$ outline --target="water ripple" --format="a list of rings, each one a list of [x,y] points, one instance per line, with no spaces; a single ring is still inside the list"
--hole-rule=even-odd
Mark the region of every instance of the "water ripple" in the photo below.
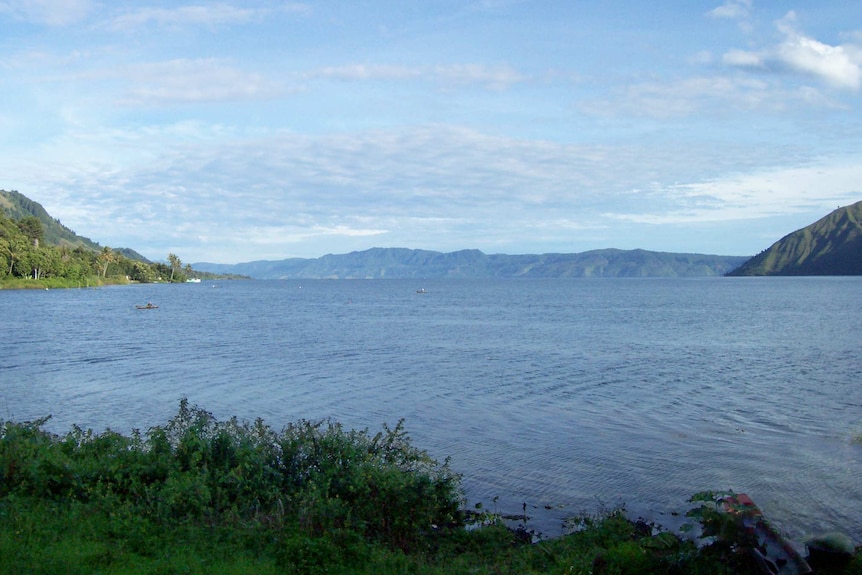
[[[351,427],[372,428],[404,418],[416,442],[464,472],[467,495],[512,516],[527,508],[531,525],[555,535],[567,515],[622,503],[643,513],[670,513],[697,490],[729,488],[749,492],[775,522],[792,534],[839,528],[862,540],[862,447],[849,441],[862,416],[862,391],[859,386],[862,311],[858,305],[860,278],[771,278],[766,280],[428,281],[426,296],[416,297],[412,282],[229,282],[212,291],[205,284],[0,293],[7,337],[0,338],[0,407],[5,418],[32,419],[51,413],[53,430],[64,431],[72,424],[121,430],[164,423],[184,396],[220,417],[263,418],[276,428],[296,419],[334,418]],[[159,310],[137,311],[135,303],[157,301]]]

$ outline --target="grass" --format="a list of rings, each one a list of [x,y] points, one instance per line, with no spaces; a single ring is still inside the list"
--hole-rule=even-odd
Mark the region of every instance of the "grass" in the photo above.
[[[627,517],[622,509],[575,518],[571,535],[533,543],[529,534],[508,528],[491,514],[482,514],[484,528],[465,529],[472,516],[464,510],[458,474],[413,445],[402,424],[377,432],[346,430],[336,423],[299,421],[277,431],[262,422],[216,421],[210,413],[181,401],[177,415],[166,424],[126,436],[109,431],[97,434],[76,427],[61,437],[41,430],[45,421],[0,424],[0,575],[11,574],[325,574],[447,574],[728,573],[740,571],[739,546],[702,545]],[[862,575],[862,564],[858,551],[852,562],[842,567],[840,573]]]
[[[59,277],[52,277],[35,280],[31,278],[7,277],[0,279],[0,290],[9,289],[35,289],[39,290],[96,287],[107,285],[125,285],[131,282],[124,276],[110,276],[106,278],[95,276],[89,276],[85,278],[78,279]]]

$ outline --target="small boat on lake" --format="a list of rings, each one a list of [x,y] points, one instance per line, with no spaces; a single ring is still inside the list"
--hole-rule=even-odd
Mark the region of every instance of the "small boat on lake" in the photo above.
[[[141,310],[146,309],[158,309],[158,306],[148,302],[146,305],[136,305],[136,308]]]
[[[417,289],[416,292],[418,294],[423,294],[427,293],[425,289],[426,288],[420,288],[422,289]]]

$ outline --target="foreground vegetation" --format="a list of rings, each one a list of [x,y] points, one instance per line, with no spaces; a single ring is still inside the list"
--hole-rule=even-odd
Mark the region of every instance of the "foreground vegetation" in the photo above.
[[[493,514],[468,513],[464,508],[458,474],[413,445],[402,424],[376,432],[344,430],[338,423],[299,421],[277,432],[262,422],[218,421],[209,413],[182,400],[177,415],[166,424],[126,436],[110,431],[97,434],[76,427],[62,437],[43,431],[44,421],[0,424],[0,573],[128,574],[409,573],[425,574],[462,573],[717,573],[756,572],[746,557],[744,539],[725,537],[703,547],[640,521],[630,521],[621,510],[574,519],[572,535],[534,543],[529,532],[504,526]],[[728,531],[711,504],[714,493],[705,495],[694,513],[706,536]],[[858,552],[855,560],[833,572],[862,573]],[[466,528],[478,520],[482,528]]]

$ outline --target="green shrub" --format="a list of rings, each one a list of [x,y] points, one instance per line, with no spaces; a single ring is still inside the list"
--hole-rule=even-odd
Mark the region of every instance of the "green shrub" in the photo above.
[[[221,423],[209,413],[182,400],[177,414],[166,425],[126,437],[109,430],[98,434],[75,427],[65,437],[57,437],[40,429],[46,420],[18,424],[3,423],[0,445],[0,495],[16,493],[29,496],[63,498],[112,506],[126,506],[141,515],[168,525],[199,521],[262,521],[275,526],[283,525],[286,516],[293,517],[309,537],[319,537],[334,530],[347,529],[403,550],[413,547],[425,533],[443,526],[460,525],[460,477],[449,469],[448,461],[440,465],[425,452],[414,447],[401,422],[393,430],[386,426],[373,437],[366,431],[346,431],[338,423],[302,421],[288,425],[279,434],[258,420],[251,424],[232,419]]]
[[[457,573],[543,574],[608,573],[742,573],[751,567],[736,550],[745,548],[745,535],[717,506],[725,493],[704,492],[692,498],[696,506],[689,515],[709,544],[699,549],[694,543],[640,521],[631,521],[621,509],[575,518],[570,535],[533,544],[528,532],[506,528],[495,514],[481,514],[485,527],[464,529],[467,512],[461,509],[460,476],[413,445],[401,422],[376,433],[348,430],[330,421],[298,421],[277,432],[261,422],[220,421],[184,400],[168,424],[126,436],[108,430],[98,434],[75,427],[62,437],[41,430],[45,420],[0,425],[0,575],[23,573],[203,573],[264,575],[271,573],[418,573],[430,575]],[[858,552],[843,571],[843,575],[862,575]]]
[[[56,437],[40,429],[49,418],[47,417],[36,421],[20,423],[0,422],[0,481],[0,496],[14,492],[48,497],[63,494],[74,484],[74,476],[69,458],[57,445]]]
[[[441,465],[413,446],[400,421],[393,430],[384,425],[384,430],[372,437],[365,431],[345,431],[338,423],[300,421],[285,428],[278,440],[281,451],[283,480],[286,491],[294,494],[293,501],[301,525],[312,534],[319,535],[331,529],[348,528],[362,532],[372,539],[386,542],[402,549],[410,549],[423,534],[440,527],[461,524],[460,509],[460,477],[449,468],[448,461]]]
[[[343,571],[348,572],[355,572],[367,564],[371,557],[370,548],[364,539],[354,531],[336,529],[319,536],[299,535],[287,538],[276,550],[276,565],[287,574],[304,575],[313,575]]]

